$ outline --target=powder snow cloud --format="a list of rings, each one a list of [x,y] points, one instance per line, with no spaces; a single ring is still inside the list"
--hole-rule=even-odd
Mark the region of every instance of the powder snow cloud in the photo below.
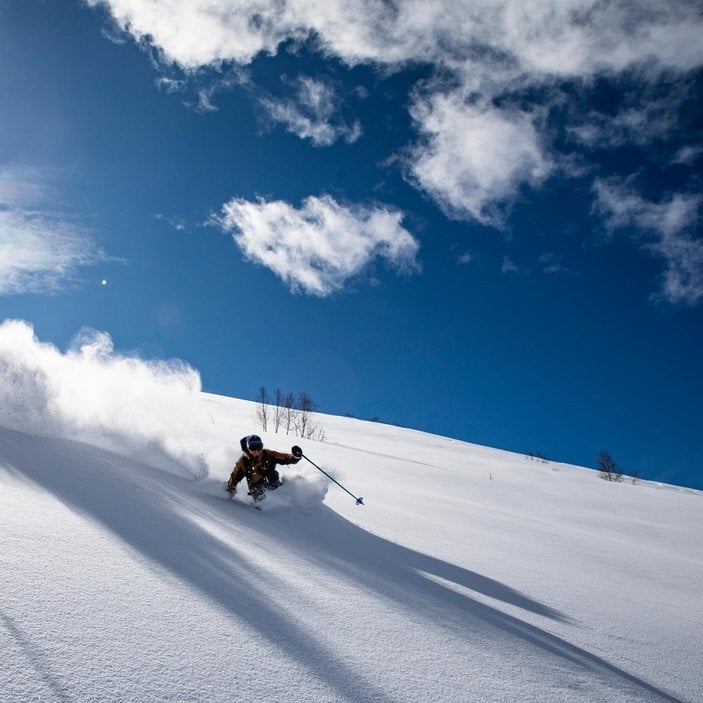
[[[0,425],[33,434],[71,438],[148,460],[168,470],[203,477],[208,471],[207,447],[203,445],[200,438],[192,436],[193,418],[188,414],[197,412],[196,397],[201,388],[199,374],[182,361],[144,360],[135,355],[123,355],[115,352],[111,338],[107,333],[86,329],[78,333],[66,353],[38,339],[29,323],[19,320],[5,320],[0,325]]]
[[[409,273],[419,270],[416,260],[419,244],[401,224],[403,213],[387,207],[372,205],[342,205],[329,196],[305,198],[299,209],[283,201],[267,201],[263,199],[253,202],[236,198],[225,204],[216,222],[224,230],[232,233],[233,238],[247,258],[268,267],[293,289],[323,297],[341,289],[347,280],[359,274],[378,256],[400,271]]]

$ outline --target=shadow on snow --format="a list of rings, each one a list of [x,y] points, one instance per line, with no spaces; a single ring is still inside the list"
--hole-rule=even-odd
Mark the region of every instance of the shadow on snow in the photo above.
[[[285,583],[271,583],[277,577],[259,565],[255,547],[245,540],[240,551],[199,527],[182,512],[190,510],[219,520],[236,534],[236,530],[277,532],[284,548],[323,565],[331,573],[402,604],[405,609],[436,622],[456,625],[467,639],[481,622],[551,655],[672,703],[680,703],[676,698],[559,637],[437,582],[433,577],[546,618],[563,621],[563,615],[490,578],[393,543],[365,531],[323,505],[306,517],[294,509],[261,513],[235,506],[195,488],[199,484],[81,443],[23,435],[12,430],[0,429],[0,458],[9,463],[7,468],[32,480],[68,505],[103,524],[138,552],[216,601],[221,607],[310,671],[311,676],[326,683],[342,698],[357,702],[389,700],[386,693],[374,683],[374,672],[366,677],[302,628],[296,620],[276,605],[277,593],[285,593]]]

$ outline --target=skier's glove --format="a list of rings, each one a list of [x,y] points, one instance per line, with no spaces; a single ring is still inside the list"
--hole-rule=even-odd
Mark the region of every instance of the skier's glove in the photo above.
[[[298,459],[299,459],[303,456],[303,452],[301,448],[296,445],[292,447],[291,451],[292,455]]]

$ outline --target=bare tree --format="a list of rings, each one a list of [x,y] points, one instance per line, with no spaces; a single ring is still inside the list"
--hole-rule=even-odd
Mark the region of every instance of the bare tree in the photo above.
[[[326,437],[326,433],[323,426],[318,422],[312,421],[314,422],[309,423],[306,432],[305,438],[315,441],[325,441]]]
[[[302,392],[295,396],[291,393],[284,393],[280,388],[276,389],[274,402],[272,406],[265,386],[260,386],[256,398],[256,419],[263,431],[268,431],[269,421],[272,422],[274,431],[278,433],[279,429],[285,428],[286,434],[294,433],[303,438],[318,441],[324,441],[326,436],[324,428],[320,423],[315,421],[313,414],[316,405],[308,393]]]
[[[283,402],[283,424],[285,424],[286,434],[288,435],[293,428],[295,417],[295,399],[292,393],[288,392],[285,396]]]
[[[616,482],[621,482],[623,479],[623,475],[610,453],[604,450],[600,450],[598,457],[598,468],[600,472],[599,476],[604,480]]]
[[[267,392],[264,386],[261,386],[258,391],[256,398],[257,405],[256,410],[256,418],[261,426],[263,432],[267,431],[269,415],[268,401],[269,401]]]
[[[311,415],[315,407],[315,403],[307,392],[300,392],[296,400],[295,427],[298,436],[305,438],[311,422]]]
[[[275,393],[275,397],[273,409],[273,421],[275,433],[278,433],[279,429],[284,421],[285,411],[285,395],[281,389],[277,387]]]
[[[296,432],[301,437],[315,441],[324,441],[326,438],[326,433],[322,424],[315,420],[314,412],[316,405],[308,393],[299,393],[296,405]]]

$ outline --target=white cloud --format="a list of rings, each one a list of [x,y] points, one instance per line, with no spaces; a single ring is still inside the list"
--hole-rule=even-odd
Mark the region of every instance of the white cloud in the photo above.
[[[162,50],[166,59],[190,69],[226,61],[247,64],[260,52],[275,53],[281,43],[289,39],[302,40],[314,35],[326,51],[351,64],[363,63],[394,64],[417,61],[454,67],[471,63],[476,66],[486,65],[488,57],[504,57],[526,72],[565,75],[581,75],[605,68],[616,70],[652,58],[666,65],[686,71],[703,61],[703,48],[699,39],[702,22],[696,0],[644,4],[635,0],[607,3],[596,0],[461,0],[408,0],[394,4],[378,0],[330,0],[324,3],[296,0],[273,2],[265,0],[85,0],[90,6],[103,5],[108,7],[118,25],[133,36]]]
[[[79,267],[92,264],[104,258],[87,235],[61,209],[51,202],[51,198],[45,187],[40,184],[42,176],[36,173],[5,172],[0,174],[0,295],[48,292],[53,292],[72,282]]]
[[[499,12],[502,22],[500,44],[517,57],[522,68],[529,72],[567,76],[586,76],[602,70],[621,71],[633,65],[653,60],[663,66],[685,71],[699,65],[703,59],[703,47],[698,39],[703,23],[696,0],[670,2],[644,3],[634,0],[604,3],[597,0],[536,0],[532,2],[509,0],[500,4]]]
[[[315,146],[330,146],[339,139],[343,139],[348,143],[354,143],[361,135],[361,127],[357,120],[351,127],[338,117],[339,103],[333,87],[329,82],[307,76],[300,76],[293,81],[295,89],[295,98],[286,100],[281,100],[270,97],[261,98],[260,102],[272,120],[282,124],[292,133],[304,139],[310,139]]]
[[[612,180],[598,180],[594,186],[596,197],[595,208],[603,217],[609,231],[631,228],[635,228],[634,237],[643,249],[664,260],[665,264],[662,288],[662,297],[672,303],[695,304],[703,300],[703,241],[695,236],[695,227],[700,220],[698,213],[703,199],[702,195],[673,193],[658,203],[645,199],[632,188],[631,184]]]
[[[117,25],[129,33],[139,42],[154,46],[162,52],[166,61],[179,63],[184,69],[196,69],[206,65],[232,61],[242,64],[248,63],[261,51],[275,53],[278,44],[290,36],[301,36],[301,31],[290,25],[285,3],[271,3],[264,0],[244,0],[237,2],[226,0],[85,0],[89,6],[104,5],[109,8]]]
[[[393,71],[409,65],[426,65],[445,80],[442,88],[425,86],[423,96],[412,103],[413,120],[421,139],[412,147],[407,168],[415,184],[427,192],[449,215],[502,226],[507,203],[519,196],[522,185],[537,186],[544,182],[557,158],[546,125],[524,107],[504,98],[529,88],[539,93],[541,103],[549,103],[548,91],[565,79],[585,87],[597,75],[631,72],[640,86],[659,85],[667,71],[669,82],[703,64],[703,18],[698,0],[664,0],[660,2],[583,0],[411,0],[393,3],[382,0],[331,0],[323,3],[301,0],[86,0],[87,4],[108,6],[117,24],[141,42],[157,47],[166,62],[174,62],[189,72],[230,61],[245,66],[261,53],[275,54],[284,41],[291,48],[310,40],[325,54],[351,65],[368,64]],[[681,97],[674,93],[653,108],[650,91],[640,90],[618,116],[609,137],[603,117],[594,113],[571,124],[572,133],[583,141],[611,147],[624,142],[642,146],[675,128]],[[266,103],[271,116],[293,132],[318,144],[330,143],[337,137],[352,139],[355,133],[334,132],[322,93],[311,93],[306,101]]]
[[[328,196],[306,198],[299,209],[285,202],[259,199],[257,203],[235,198],[224,205],[216,224],[233,234],[233,238],[247,258],[268,267],[293,289],[319,296],[326,296],[342,288],[350,278],[360,273],[376,257],[384,258],[399,271],[412,272],[419,269],[416,259],[419,245],[410,233],[401,226],[402,212],[382,206],[343,205]]]
[[[514,200],[523,184],[538,185],[546,178],[552,167],[541,148],[540,140],[530,115],[466,103],[457,92],[448,95],[436,94],[417,101],[411,111],[424,140],[414,148],[409,165],[411,179],[432,196],[450,216],[461,218],[473,218],[481,222],[499,227],[504,224],[504,204]]]

